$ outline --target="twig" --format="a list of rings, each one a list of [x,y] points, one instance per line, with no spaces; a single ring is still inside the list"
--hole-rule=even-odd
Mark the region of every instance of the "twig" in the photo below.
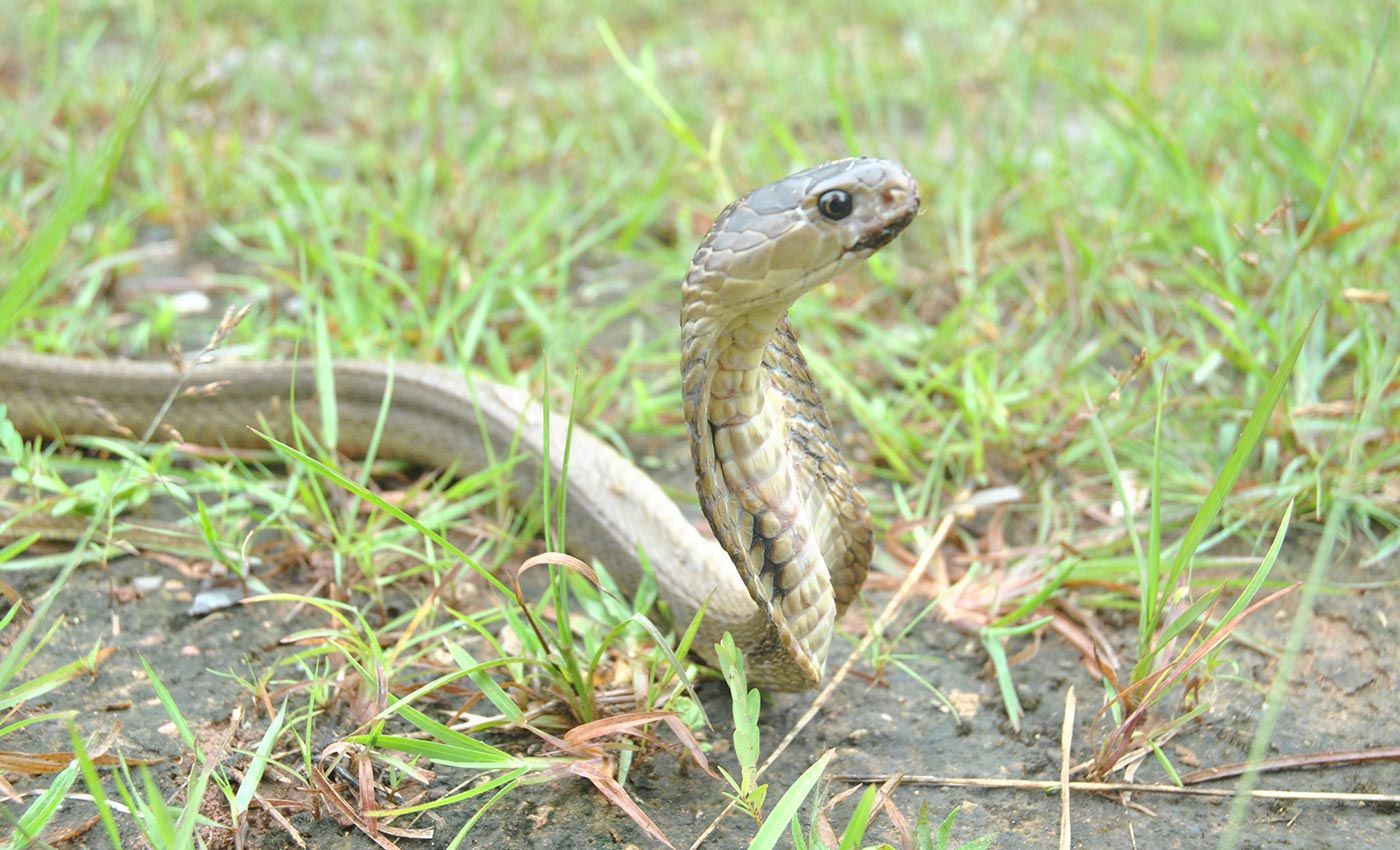
[[[810,706],[757,771],[756,777],[761,777],[817,714],[872,643],[882,635],[936,556],[954,521],[953,514],[945,514],[915,564],[868,631],[829,680]],[[689,850],[698,850],[737,803],[732,798],[692,844]]]
[[[1071,850],[1071,828],[1070,805],[1071,788],[1069,780],[1071,742],[1073,733],[1076,703],[1074,688],[1070,686],[1066,692],[1064,715],[1062,726],[1060,774],[1060,850]]]
[[[1400,746],[1389,746],[1364,750],[1315,753],[1291,755],[1254,762],[1239,762],[1196,771],[1181,777],[1183,784],[1189,785],[1239,776],[1248,770],[1267,772],[1308,767],[1359,764],[1380,761],[1391,761],[1400,760]]]
[[[1071,791],[1161,793],[1187,796],[1230,797],[1243,793],[1252,798],[1267,799],[1323,800],[1332,801],[1376,803],[1400,803],[1400,794],[1391,794],[1258,789],[1242,790],[1207,788],[1121,782],[1104,782],[1072,781],[1067,784]],[[1060,789],[1061,783],[1056,781],[1000,779],[903,774],[903,784],[1054,792]],[[889,776],[874,774],[832,775],[831,780],[855,783],[881,783]]]

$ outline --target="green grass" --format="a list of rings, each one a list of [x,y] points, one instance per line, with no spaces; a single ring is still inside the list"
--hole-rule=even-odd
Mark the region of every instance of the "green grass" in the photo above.
[[[616,12],[553,4],[396,4],[214,0],[126,3],[19,3],[0,49],[0,342],[48,352],[158,356],[172,344],[196,351],[215,329],[224,303],[252,306],[222,344],[247,358],[327,355],[466,363],[495,380],[529,387],[647,467],[684,467],[683,440],[675,332],[679,280],[699,235],[734,193],[820,160],[858,152],[899,158],[921,182],[925,211],[898,242],[868,266],[796,305],[793,319],[881,526],[937,514],[963,490],[1014,483],[1028,495],[1006,515],[1009,543],[1036,548],[1026,592],[984,610],[988,651],[1035,620],[1036,591],[1079,594],[1084,604],[1133,612],[1142,659],[1150,654],[1178,580],[1191,585],[1181,611],[1224,583],[1232,601],[1250,582],[1280,523],[1353,542],[1376,565],[1400,553],[1400,287],[1400,118],[1389,3],[1219,3],[921,4],[891,0],[853,18],[836,2],[715,14],[702,4],[641,3]],[[237,571],[245,534],[265,528],[327,555],[329,579],[352,603],[321,621],[320,643],[246,678],[251,693],[294,686],[281,741],[297,753],[277,769],[312,786],[326,704],[339,697],[389,712],[389,691],[477,684],[498,725],[523,725],[528,707],[559,702],[527,723],[551,733],[599,718],[590,678],[609,652],[648,659],[640,711],[665,706],[696,716],[647,612],[650,596],[618,602],[576,572],[555,569],[545,596],[521,606],[502,585],[488,610],[463,613],[438,605],[444,579],[471,562],[489,573],[523,540],[567,530],[554,512],[519,516],[504,506],[499,472],[399,488],[421,526],[403,523],[389,500],[356,507],[378,484],[318,453],[310,426],[307,442],[279,455],[185,468],[155,447],[133,468],[6,445],[13,466],[0,488],[12,503],[62,504],[103,540],[110,507],[161,497],[182,505],[203,548]],[[28,679],[19,653],[0,664],[9,706],[59,686],[83,661],[59,658]],[[0,566],[55,570],[46,612],[79,559],[101,559],[98,547],[43,560],[17,545],[0,552]],[[463,626],[492,641],[508,631],[519,643],[443,669],[444,634]],[[118,788],[167,837],[190,827],[193,810],[170,822],[129,770]],[[207,293],[217,308],[188,315],[151,290],[174,279]],[[45,651],[44,632],[13,610],[2,621],[24,650]],[[579,609],[603,625],[584,635],[528,615]],[[490,531],[466,547],[428,534],[469,520]],[[234,789],[231,778],[194,771],[187,781]],[[1089,579],[1143,591],[1081,592]],[[1270,383],[1300,341],[1286,386]],[[412,770],[387,758],[380,767],[411,783]],[[1138,525],[1099,519],[1120,506]],[[226,792],[241,816],[252,792]],[[1258,449],[1231,458],[1246,431]],[[607,752],[626,773],[632,749]]]

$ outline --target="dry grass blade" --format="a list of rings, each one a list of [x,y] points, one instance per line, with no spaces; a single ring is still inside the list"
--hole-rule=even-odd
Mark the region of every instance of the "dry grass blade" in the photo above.
[[[862,786],[858,785],[853,786],[829,798],[818,812],[816,821],[818,834],[822,843],[830,848],[839,846],[840,838],[830,820],[830,815],[843,802],[861,791]],[[897,781],[897,777],[892,777],[892,781]]]
[[[1068,850],[1071,846],[1071,828],[1070,805],[1071,788],[1069,783],[1070,763],[1070,755],[1076,709],[1075,689],[1071,686],[1066,690],[1064,716],[1062,725],[1060,775],[1060,823],[1059,844],[1060,850]]]
[[[902,775],[894,775],[879,788],[877,806],[884,811],[900,837],[901,847],[912,850],[913,844],[913,833],[908,821],[895,804],[893,797],[902,781]]]
[[[373,763],[362,749],[351,754],[351,764],[354,769],[356,781],[359,811],[364,812],[374,811],[379,808],[375,799],[375,788],[373,768]],[[380,824],[377,818],[369,817],[364,820],[372,836],[380,834]]]
[[[68,846],[76,846],[100,821],[100,815],[94,815],[75,827],[59,830],[53,834],[44,836],[44,841],[47,846],[58,848]]]
[[[305,840],[275,803],[266,799],[254,791],[253,800],[264,811],[281,827],[291,841],[299,848],[307,848]]]
[[[625,813],[644,830],[668,847],[674,846],[656,824],[641,808],[614,776],[611,750],[619,746],[618,742],[604,740],[615,736],[624,735],[650,739],[646,727],[659,722],[668,727],[699,766],[711,777],[715,777],[698,741],[677,715],[664,711],[645,711],[613,716],[572,727],[560,737],[531,726],[527,727],[562,753],[574,757],[574,761],[552,772],[564,772],[587,779],[612,803]]]
[[[322,797],[347,821],[352,824],[371,839],[377,845],[385,850],[398,850],[398,845],[391,841],[357,812],[339,793],[318,766],[312,765],[309,771],[309,776]]]
[[[1304,800],[1343,802],[1400,804],[1400,794],[1337,792],[1298,790],[1250,789],[1246,791],[1235,790],[1124,782],[1071,781],[1067,783],[1071,791],[1155,793],[1206,797],[1229,798],[1240,794],[1257,799]],[[901,779],[905,784],[954,787],[1033,791],[1039,793],[1058,792],[1061,785],[1059,781],[1002,779],[974,777],[947,777],[931,775],[904,774]],[[848,774],[831,776],[831,780],[853,783],[879,783],[891,778],[883,774]]]
[[[1181,777],[1183,783],[1189,785],[1236,777],[1248,771],[1269,772],[1305,768],[1360,764],[1383,761],[1400,761],[1400,746],[1388,746],[1364,750],[1314,753],[1283,756],[1256,762],[1240,762],[1192,772]]]
[[[672,712],[662,711],[648,711],[612,716],[574,727],[564,733],[563,742],[571,753],[586,751],[588,745],[600,738],[622,734],[645,736],[643,729],[653,723],[660,722],[666,724],[697,764],[710,776],[717,778],[711,769],[698,741],[680,718]]]
[[[621,785],[597,762],[591,760],[575,762],[568,767],[569,772],[587,779],[612,803],[624,812],[649,834],[666,846],[674,850],[674,846],[656,824],[638,805]]]
[[[586,578],[591,583],[598,587],[599,581],[597,574],[588,564],[573,556],[559,552],[546,552],[534,556],[524,561],[514,575],[513,586],[517,600],[524,607],[523,593],[520,582],[521,576],[528,571],[537,567],[550,565],[561,566],[578,573]]]
[[[530,558],[523,562],[512,578],[512,589],[519,609],[525,616],[538,641],[543,648],[553,645],[535,614],[533,608],[525,599],[520,577],[529,570],[543,566],[560,566],[578,573],[602,591],[596,572],[588,564],[573,556],[558,552],[545,552]],[[563,671],[557,671],[562,678]]]
[[[0,751],[0,771],[35,776],[57,773],[67,767],[75,757],[74,753],[60,752],[38,753],[28,753],[12,751]],[[94,765],[106,767],[115,766],[124,762],[131,766],[143,765],[148,766],[160,763],[162,759],[147,759],[125,758],[109,755],[94,755],[91,759]]]

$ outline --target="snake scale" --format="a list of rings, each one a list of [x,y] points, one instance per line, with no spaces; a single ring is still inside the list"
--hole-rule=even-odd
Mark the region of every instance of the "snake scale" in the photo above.
[[[723,210],[695,253],[682,287],[681,331],[683,396],[701,506],[716,539],[703,537],[653,481],[604,442],[577,429],[573,435],[567,475],[568,547],[574,555],[603,562],[624,589],[633,589],[643,573],[642,556],[653,566],[660,594],[683,623],[708,603],[695,646],[710,647],[728,630],[745,654],[752,683],[772,690],[803,690],[819,685],[835,622],[864,582],[872,551],[870,513],[851,476],[786,314],[794,300],[885,246],[912,221],[920,205],[916,182],[902,166],[884,159],[856,158],[820,165],[755,190]],[[205,389],[181,394],[161,422],[162,432],[188,443],[237,448],[266,446],[250,428],[265,425],[280,439],[290,438],[293,415],[318,422],[317,387],[310,368],[278,363],[200,363],[184,378],[167,364],[80,359],[0,349],[0,400],[20,433],[51,438],[81,434],[112,435],[114,423],[142,433],[179,382]],[[547,463],[557,477],[565,459],[562,439],[544,446],[544,410],[523,392],[433,365],[337,361],[333,369],[340,451],[351,456],[367,451],[388,389],[392,396],[377,452],[431,469],[480,469],[515,446],[523,459],[511,467],[513,499],[529,499]],[[568,423],[556,415],[550,432],[562,435]]]

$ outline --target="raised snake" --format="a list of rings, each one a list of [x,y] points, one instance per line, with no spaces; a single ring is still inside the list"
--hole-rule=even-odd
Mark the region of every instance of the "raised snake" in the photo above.
[[[710,647],[727,631],[745,654],[751,683],[774,690],[804,690],[818,685],[835,623],[864,582],[872,551],[871,519],[865,501],[856,488],[786,315],[796,298],[870,256],[910,224],[920,204],[916,182],[902,166],[887,160],[856,157],[801,171],[736,200],[720,214],[694,255],[682,288],[681,329],[684,406],[701,505],[719,543],[702,535],[650,478],[604,442],[578,429],[572,434],[567,472],[567,546],[575,556],[600,561],[629,593],[651,563],[660,594],[682,624],[706,606],[695,646]],[[88,360],[0,349],[0,402],[21,434],[47,436],[114,433],[113,423],[142,433],[178,383],[213,389],[180,395],[161,421],[163,430],[188,443],[237,448],[265,448],[256,426],[283,440],[292,437],[292,408],[304,421],[317,421],[319,400],[312,368],[277,362],[198,364],[185,378],[164,363]],[[543,409],[524,392],[434,365],[336,361],[333,372],[340,452],[353,456],[365,453],[376,430],[387,385],[392,394],[377,453],[430,468],[476,470],[516,449],[522,459],[510,468],[512,499],[523,503],[537,489],[545,451]],[[547,461],[556,480],[564,464],[565,440],[550,440]],[[556,413],[550,431],[563,436],[568,423]]]

